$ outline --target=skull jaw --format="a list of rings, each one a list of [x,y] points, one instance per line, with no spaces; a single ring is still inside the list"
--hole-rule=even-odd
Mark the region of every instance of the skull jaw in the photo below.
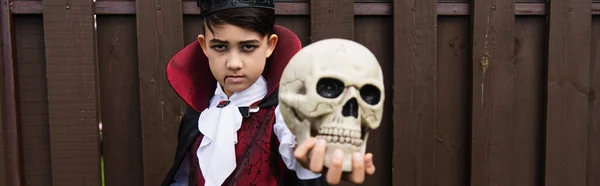
[[[320,120],[310,120],[315,117],[306,116],[304,112],[300,112],[293,107],[286,104],[280,104],[281,112],[288,127],[295,135],[297,144],[303,144],[309,137],[318,137],[319,133],[319,129],[324,128],[339,127],[340,124],[349,123],[357,123],[356,127],[349,127],[362,132],[364,132],[364,136],[361,136],[362,143],[359,145],[347,143],[333,142],[326,142],[326,150],[323,165],[329,169],[333,157],[333,153],[336,149],[340,149],[344,152],[342,164],[342,172],[352,172],[353,168],[352,163],[353,162],[352,158],[355,152],[359,152],[364,157],[370,127],[364,129],[368,131],[362,131],[360,122],[357,118],[340,116],[341,111],[339,110],[332,112],[340,115],[333,114],[329,114]],[[309,150],[308,155],[308,159],[310,160],[312,156],[312,150]],[[339,126],[331,125],[335,123]],[[333,119],[337,116],[337,120]],[[321,110],[320,108],[315,110]],[[323,122],[328,121],[330,122]]]
[[[363,142],[360,146],[356,146],[351,144],[343,143],[327,143],[326,153],[324,159],[324,166],[328,168],[330,168],[330,166],[332,162],[333,157],[333,153],[336,149],[340,148],[344,152],[342,164],[342,171],[345,172],[352,172],[353,168],[353,157],[354,153],[358,152],[364,157],[366,150],[366,146],[368,138],[368,132],[367,132],[364,137]]]

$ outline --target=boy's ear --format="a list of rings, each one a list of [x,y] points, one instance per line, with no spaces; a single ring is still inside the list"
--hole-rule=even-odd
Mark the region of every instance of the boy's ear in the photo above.
[[[266,53],[266,58],[269,58],[272,54],[278,42],[278,36],[275,34],[271,34],[267,39],[267,48],[268,46]]]
[[[198,37],[198,41],[204,53],[206,54],[206,49],[207,49],[205,40],[205,36],[203,34],[199,34]]]

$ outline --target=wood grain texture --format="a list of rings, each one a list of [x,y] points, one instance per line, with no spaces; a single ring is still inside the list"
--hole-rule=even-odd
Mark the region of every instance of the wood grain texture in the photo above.
[[[18,86],[18,72],[17,61],[15,52],[14,33],[14,24],[10,10],[10,0],[0,0],[0,12],[1,38],[0,53],[3,71],[2,76],[2,100],[1,104],[2,110],[2,136],[4,152],[5,173],[6,183],[4,184],[19,186],[24,185],[22,144],[21,140],[22,136],[20,122],[20,110]]]
[[[560,186],[564,185],[575,186],[585,186],[587,181],[588,143],[588,136],[590,121],[590,110],[589,106],[590,84],[591,10],[591,0],[567,0],[563,1],[550,1],[548,61],[548,78],[547,82],[548,90],[547,106],[546,159],[545,182],[546,186]]]
[[[194,15],[192,16],[188,15],[184,15],[183,18],[183,36],[184,44],[189,44],[193,42],[198,42],[198,35],[203,33],[202,32],[202,18],[199,16]]]
[[[434,153],[435,168],[433,173],[436,184],[448,186],[464,186],[469,184],[469,151],[470,143],[469,139],[470,131],[470,119],[471,71],[471,61],[470,50],[471,42],[469,33],[470,27],[470,20],[468,16],[453,16],[451,17],[438,17],[437,28],[437,58],[439,62],[437,64],[436,94],[437,104],[436,110],[435,140]]]
[[[514,12],[515,8],[514,1],[503,1],[487,0],[485,1],[474,1],[472,19],[473,26],[472,33],[473,42],[472,57],[473,80],[472,91],[471,167],[471,185],[476,186],[509,185],[530,185],[522,181],[516,170],[526,168],[528,162],[521,161],[519,157],[524,156],[520,150],[529,146],[519,147],[521,131],[515,132],[514,129],[522,126],[528,120],[519,116],[519,110],[521,98],[525,99],[529,96],[527,92],[520,92],[519,87],[521,86],[517,80],[520,75],[519,71],[530,71],[527,65],[522,67],[515,62],[515,19]]]
[[[588,129],[589,133],[588,144],[588,155],[587,168],[588,172],[587,177],[587,186],[600,185],[600,99],[597,97],[600,96],[600,17],[598,16],[593,17],[592,25],[591,56],[592,63],[590,70],[590,83],[591,87],[589,98],[589,105],[591,116],[590,126]]]
[[[143,185],[142,146],[140,107],[140,101],[138,67],[136,17],[125,15],[113,16],[97,15],[98,31],[98,56],[100,87],[103,150],[106,185]]]
[[[7,172],[6,167],[4,148],[5,148],[4,144],[3,135],[3,127],[0,127],[0,183],[5,184],[7,184],[6,176]],[[3,118],[2,116],[3,114],[3,108],[0,107],[0,120],[4,119]],[[0,82],[0,86],[3,86],[3,83],[1,83],[3,81],[3,77],[0,76]],[[0,70],[3,70],[3,68],[1,64],[0,66]],[[4,99],[4,97],[0,95],[0,99]],[[0,56],[1,58],[1,53]]]
[[[310,31],[311,33],[310,24],[310,17],[308,16],[277,16],[276,19],[276,24],[283,26],[293,31],[300,40],[303,46],[310,44]]]
[[[436,108],[438,103],[437,96],[437,81],[438,76],[437,65],[437,27],[436,0],[394,0],[393,33],[394,50],[393,83],[393,98],[394,148],[393,155],[394,185],[407,186],[432,186],[436,185],[434,172],[436,168],[435,156],[437,116]]]
[[[136,1],[137,15],[137,30],[139,84],[142,132],[144,177],[144,185],[159,185],[170,168],[172,163],[177,141],[177,130],[181,119],[186,109],[185,103],[177,96],[168,83],[166,77],[166,66],[171,57],[184,47],[183,38],[183,22],[181,0],[148,0],[146,1]]]
[[[393,58],[394,56],[393,43],[389,42],[389,38],[393,37],[393,25],[388,23],[392,22],[392,17],[386,16],[380,16],[376,17],[370,16],[358,16],[355,22],[355,41],[362,44],[372,51],[381,65],[384,76],[384,82],[386,86],[385,92],[386,96],[384,107],[384,112],[382,122],[379,128],[370,133],[366,151],[372,153],[374,157],[374,163],[377,170],[375,175],[366,177],[364,185],[392,185],[393,175],[392,157],[393,153],[393,129],[394,125],[393,118],[393,91],[392,84],[394,76],[393,73],[394,62]]]
[[[93,1],[47,0],[44,3],[44,12],[43,21],[45,36],[47,81],[51,152],[52,170],[53,185],[78,186],[99,186],[101,182],[99,149],[97,85],[96,59],[93,5]]]
[[[19,90],[21,109],[21,119],[23,147],[24,175],[27,185],[46,186],[52,186],[52,174],[50,152],[50,130],[48,118],[48,97],[46,73],[45,46],[44,38],[43,17],[40,15],[19,15],[14,17],[15,25],[15,29],[16,51],[18,64]]]
[[[6,177],[7,173],[6,165],[5,152],[4,137],[3,133],[4,123],[4,113],[5,107],[4,109],[3,103],[5,99],[4,92],[4,75],[3,75],[1,76],[0,77],[0,87],[2,87],[1,91],[0,92],[0,121],[2,121],[2,126],[0,126],[0,184],[8,184],[7,181]],[[4,38],[0,37],[0,61],[3,65],[0,65],[0,71],[4,72],[4,61],[3,48],[4,48],[1,43],[3,43],[3,39]],[[0,23],[0,30],[4,31],[6,26]],[[4,5],[0,2],[0,11]]]
[[[353,40],[354,34],[354,5],[353,1],[343,0],[319,0],[317,1],[310,1],[311,32],[311,42],[315,42],[323,39],[332,38],[340,38]]]
[[[514,69],[512,76],[512,87],[511,94],[514,94],[514,105],[513,109],[514,121],[509,133],[512,135],[508,139],[510,147],[508,153],[511,163],[505,170],[510,173],[511,185],[521,185],[525,186],[538,185],[542,185],[543,169],[544,146],[545,112],[545,97],[546,67],[546,41],[547,35],[545,18],[532,16],[517,16],[515,21],[514,40]]]

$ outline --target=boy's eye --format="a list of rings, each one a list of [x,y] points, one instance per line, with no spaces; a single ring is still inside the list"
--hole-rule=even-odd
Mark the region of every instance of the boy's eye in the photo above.
[[[244,50],[249,51],[253,50],[258,47],[254,45],[244,45],[243,48]]]
[[[220,51],[225,51],[226,50],[226,46],[224,45],[214,45],[211,47],[215,50]]]

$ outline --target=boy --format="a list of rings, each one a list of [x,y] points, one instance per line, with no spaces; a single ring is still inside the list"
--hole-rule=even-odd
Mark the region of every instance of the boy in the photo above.
[[[173,57],[167,69],[167,75],[173,89],[192,109],[183,116],[179,129],[177,150],[174,163],[162,185],[205,185],[209,186],[224,185],[258,185],[263,186],[286,185],[323,185],[340,183],[341,175],[341,149],[324,177],[322,174],[325,148],[324,141],[310,140],[296,148],[294,137],[285,124],[277,106],[277,90],[282,71],[289,60],[301,47],[297,38],[289,30],[274,26],[274,4],[272,0],[198,0],[203,20],[203,34],[198,35],[198,42],[189,45]],[[363,183],[365,172],[370,175],[376,170],[372,163],[372,154],[355,159],[354,172],[347,178],[357,183]],[[306,156],[312,149],[311,162]]]

